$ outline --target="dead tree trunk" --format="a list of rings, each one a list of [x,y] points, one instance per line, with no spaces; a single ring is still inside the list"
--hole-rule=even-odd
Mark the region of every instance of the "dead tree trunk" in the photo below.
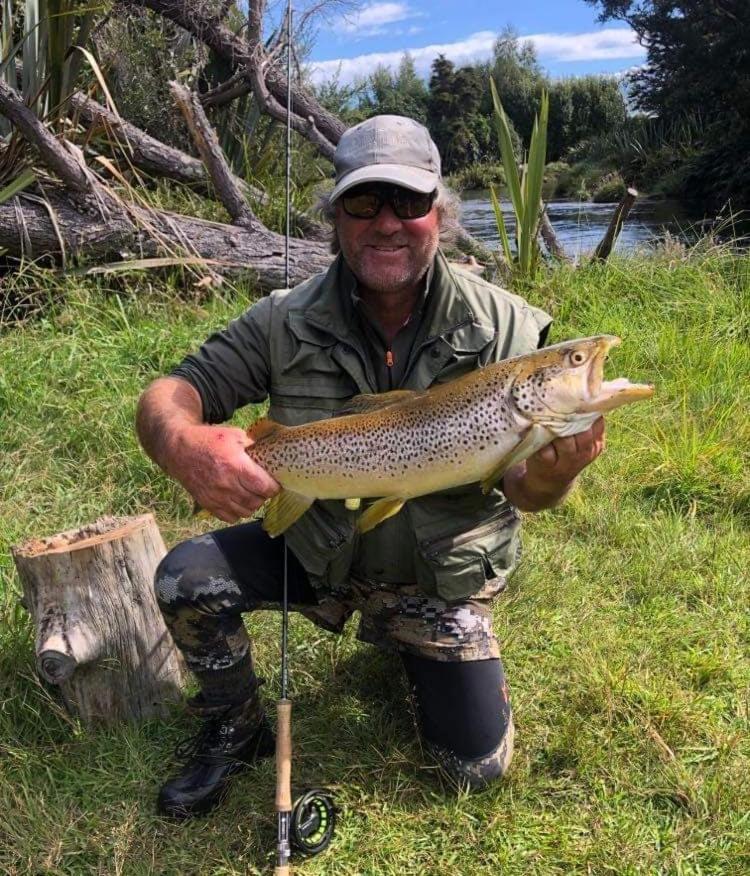
[[[623,196],[614,213],[607,229],[602,239],[598,245],[592,257],[592,261],[605,261],[608,257],[612,250],[623,225],[638,195],[637,189],[632,188],[628,188]]]
[[[153,515],[130,518],[105,517],[88,526],[41,539],[32,539],[11,551],[23,585],[24,602],[37,628],[35,651],[38,671],[46,681],[59,686],[66,706],[86,723],[132,721],[165,714],[168,703],[178,700],[185,678],[185,666],[165,626],[153,592],[153,578],[157,566],[166,551]]]

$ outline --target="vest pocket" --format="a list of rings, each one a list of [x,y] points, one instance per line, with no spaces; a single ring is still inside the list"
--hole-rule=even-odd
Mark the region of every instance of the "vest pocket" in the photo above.
[[[442,533],[419,541],[416,558],[417,576],[421,584],[447,601],[474,599],[491,599],[505,588],[508,575],[516,565],[520,551],[519,535],[520,516],[515,508],[507,506],[497,515],[470,530]]]

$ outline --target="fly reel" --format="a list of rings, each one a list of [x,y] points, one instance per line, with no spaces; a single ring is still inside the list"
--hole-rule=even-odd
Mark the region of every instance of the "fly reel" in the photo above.
[[[310,857],[318,854],[327,848],[333,836],[336,818],[336,812],[331,793],[324,789],[313,788],[305,791],[295,801],[292,809],[290,825],[290,839],[293,849],[305,857]]]

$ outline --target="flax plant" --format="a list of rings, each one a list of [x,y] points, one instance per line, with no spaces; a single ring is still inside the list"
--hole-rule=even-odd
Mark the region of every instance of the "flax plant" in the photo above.
[[[521,175],[512,144],[510,125],[495,86],[494,80],[489,78],[502,161],[508,190],[515,217],[516,253],[513,252],[503,218],[499,198],[493,186],[489,188],[505,259],[519,278],[529,278],[535,275],[539,263],[540,251],[537,237],[542,211],[542,188],[546,156],[549,101],[547,91],[542,92],[540,111],[534,122],[527,159],[522,165]]]
[[[21,59],[21,96],[41,117],[57,120],[63,113],[67,100],[74,89],[82,60],[81,53],[71,51],[74,46],[84,46],[90,36],[95,14],[93,8],[81,6],[80,0],[24,0],[20,2],[2,0],[2,21],[0,25],[0,76],[13,88],[18,90],[16,60]],[[0,119],[0,134],[8,134],[10,130],[7,120]],[[13,37],[20,25],[20,39],[14,44]]]

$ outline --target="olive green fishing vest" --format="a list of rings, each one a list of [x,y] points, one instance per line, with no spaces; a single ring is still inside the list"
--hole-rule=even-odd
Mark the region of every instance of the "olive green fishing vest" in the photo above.
[[[341,500],[317,501],[285,534],[288,545],[301,562],[320,596],[345,591],[349,578],[389,584],[418,583],[425,594],[452,600],[490,596],[502,589],[520,554],[520,515],[497,488],[483,496],[478,483],[407,501],[401,512],[361,536],[354,525],[359,512],[348,511]],[[342,292],[344,267],[340,255],[329,269],[294,288],[271,293],[264,308],[271,363],[269,418],[286,425],[298,425],[334,415],[355,394],[376,392],[364,340]],[[420,390],[458,377],[481,366],[537,349],[541,331],[552,319],[520,298],[450,265],[439,250],[436,256],[424,317],[426,331],[412,351],[400,389]]]

